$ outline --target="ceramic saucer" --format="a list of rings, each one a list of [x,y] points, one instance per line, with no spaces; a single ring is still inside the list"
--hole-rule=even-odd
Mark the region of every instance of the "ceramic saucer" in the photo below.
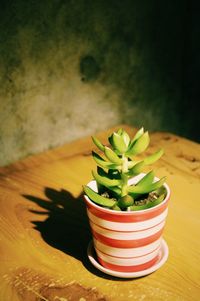
[[[168,255],[169,253],[167,244],[164,239],[162,239],[161,246],[159,253],[159,256],[157,262],[150,268],[146,269],[142,271],[134,272],[120,272],[111,270],[102,266],[97,260],[96,254],[93,246],[93,242],[91,240],[88,246],[87,251],[88,257],[91,263],[99,270],[109,275],[121,278],[135,278],[145,276],[152,273],[158,269],[167,261]]]

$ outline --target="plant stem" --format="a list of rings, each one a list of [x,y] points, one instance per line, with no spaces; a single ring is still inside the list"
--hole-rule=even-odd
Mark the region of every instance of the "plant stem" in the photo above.
[[[121,187],[121,197],[125,196],[126,195],[127,195],[128,178],[129,177],[125,174],[128,170],[128,159],[123,153],[122,158],[122,162],[121,177],[122,184]]]
[[[122,173],[124,173],[128,172],[128,158],[124,155],[126,154],[122,154]]]

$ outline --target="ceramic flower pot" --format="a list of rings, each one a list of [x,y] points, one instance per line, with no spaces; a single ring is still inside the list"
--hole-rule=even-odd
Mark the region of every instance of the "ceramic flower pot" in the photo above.
[[[115,211],[98,206],[85,195],[84,197],[87,207],[87,212],[91,229],[93,236],[93,242],[99,264],[112,271],[127,273],[138,272],[151,268],[157,262],[160,255],[160,251],[162,242],[162,236],[168,211],[168,203],[170,195],[170,190],[168,185],[164,184],[167,193],[163,202],[156,206],[148,209],[136,211]],[[87,185],[94,190],[97,191],[96,181],[91,181]],[[135,184],[144,174],[138,176],[131,179],[129,184]]]

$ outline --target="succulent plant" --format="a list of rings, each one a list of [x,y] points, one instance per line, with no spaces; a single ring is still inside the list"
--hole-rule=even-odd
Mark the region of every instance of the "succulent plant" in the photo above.
[[[142,210],[155,206],[162,202],[165,197],[166,191],[163,185],[165,181],[165,177],[155,181],[155,175],[153,170],[147,173],[139,180],[134,184],[129,184],[129,179],[140,174],[147,165],[150,165],[157,161],[163,154],[163,148],[152,154],[139,161],[137,156],[146,150],[150,141],[148,131],[144,132],[144,128],[140,128],[136,133],[132,139],[124,129],[120,129],[112,134],[108,139],[110,146],[103,145],[96,137],[92,137],[94,143],[104,155],[103,157],[93,151],[92,154],[94,159],[97,164],[97,171],[92,171],[92,175],[96,181],[98,190],[97,192],[87,186],[83,186],[85,194],[95,203],[101,206],[115,210],[129,211]]]

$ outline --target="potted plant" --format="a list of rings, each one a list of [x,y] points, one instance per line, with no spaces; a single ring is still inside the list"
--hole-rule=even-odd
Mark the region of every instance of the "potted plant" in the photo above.
[[[150,139],[148,132],[142,128],[136,132],[132,140],[124,129],[120,129],[116,132],[113,132],[108,138],[109,146],[103,145],[96,137],[92,137],[94,143],[103,154],[102,156],[93,151],[92,154],[94,159],[97,164],[97,170],[92,172],[94,180],[83,186],[84,193],[84,197],[87,207],[87,212],[93,237],[93,242],[97,257],[97,262],[94,258],[90,258],[93,264],[105,272],[119,277],[139,276],[146,275],[159,268],[167,260],[168,250],[166,242],[162,239],[162,235],[168,210],[168,203],[170,194],[170,190],[168,186],[165,182],[166,178],[156,178],[153,169],[146,173],[142,172],[146,167],[157,161],[164,154],[162,149],[140,160],[138,156],[145,151],[149,145]]]

